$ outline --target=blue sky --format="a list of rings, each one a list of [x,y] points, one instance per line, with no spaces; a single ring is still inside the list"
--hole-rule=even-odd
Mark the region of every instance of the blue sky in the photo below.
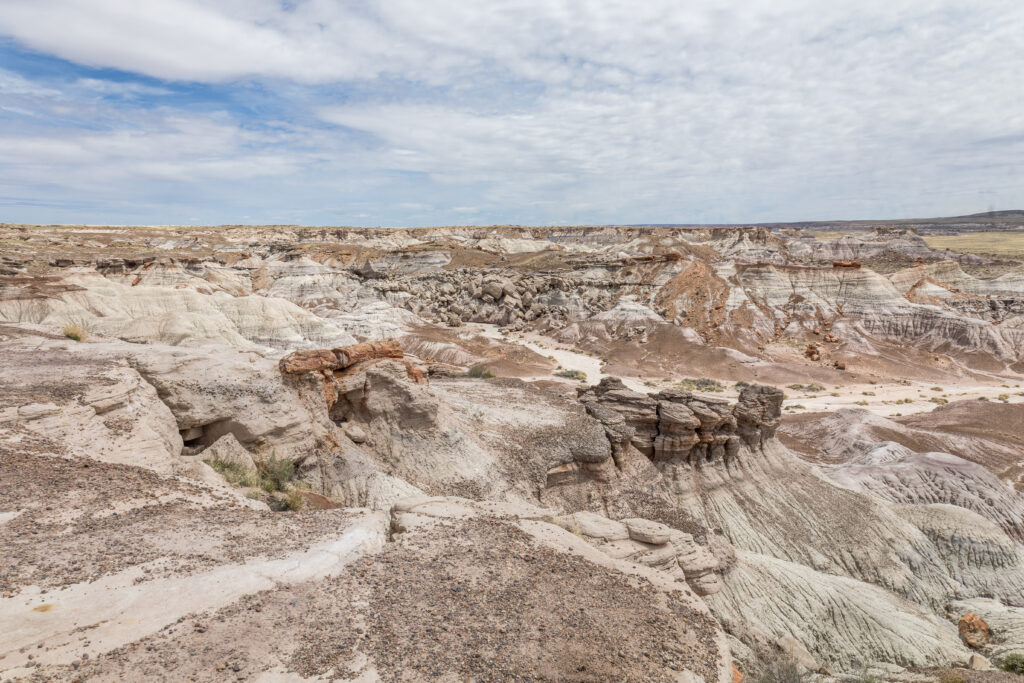
[[[43,223],[273,223],[377,225],[751,222],[952,215],[1024,206],[1024,5],[1016,0],[703,1],[515,0],[473,3],[414,0],[362,3],[333,0],[0,0],[0,221]]]

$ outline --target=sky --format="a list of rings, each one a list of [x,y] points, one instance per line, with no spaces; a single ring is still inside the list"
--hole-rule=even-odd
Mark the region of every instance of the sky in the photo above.
[[[0,221],[29,223],[360,225],[730,223],[944,216],[1024,207],[1024,3],[1019,0],[478,0],[383,0],[0,0]]]

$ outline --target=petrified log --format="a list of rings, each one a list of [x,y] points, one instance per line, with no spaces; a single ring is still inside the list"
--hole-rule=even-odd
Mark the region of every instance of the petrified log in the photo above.
[[[362,361],[389,358],[403,359],[403,350],[398,340],[393,338],[375,342],[369,342],[334,348],[332,351],[341,367],[345,368]]]
[[[334,353],[325,349],[303,350],[294,351],[280,359],[279,366],[282,372],[290,374],[298,374],[312,371],[331,370],[339,368],[339,360]]]

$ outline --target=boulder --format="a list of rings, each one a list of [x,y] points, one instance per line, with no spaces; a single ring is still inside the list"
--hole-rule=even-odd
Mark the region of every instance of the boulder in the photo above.
[[[959,619],[958,628],[961,638],[967,645],[978,650],[988,644],[990,635],[988,624],[980,616],[973,612],[968,612]]]
[[[294,351],[280,359],[279,366],[282,372],[289,374],[299,374],[312,371],[331,370],[339,368],[339,360],[331,351],[323,349],[303,350]]]
[[[504,288],[502,283],[497,281],[489,281],[491,282],[484,283],[481,289],[482,293],[482,296],[489,297],[493,300],[499,300],[502,296],[504,292]]]
[[[672,535],[672,529],[665,525],[660,523],[644,519],[636,518],[621,520],[628,530],[629,536],[633,540],[656,545],[660,545],[668,543]]]
[[[223,463],[237,466],[247,471],[256,471],[256,465],[250,453],[246,450],[232,433],[228,433],[218,439],[200,454],[201,460],[215,460]]]
[[[367,439],[367,435],[365,430],[357,424],[347,423],[344,427],[344,432],[349,439],[358,444],[364,443]]]
[[[558,525],[586,537],[607,542],[628,539],[630,535],[628,528],[625,524],[615,521],[594,513],[586,512],[578,512],[555,520]]]
[[[985,671],[994,669],[994,668],[989,659],[979,654],[975,653],[969,657],[967,664],[968,668],[974,670],[981,670]]]

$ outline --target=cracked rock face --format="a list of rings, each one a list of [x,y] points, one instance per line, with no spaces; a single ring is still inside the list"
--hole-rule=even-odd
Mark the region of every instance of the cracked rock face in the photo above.
[[[774,436],[781,415],[782,391],[772,387],[754,385],[743,389],[736,404],[696,397],[689,391],[670,390],[648,395],[626,389],[620,380],[606,377],[596,386],[580,390],[580,399],[605,424],[607,430],[617,434],[622,433],[617,426],[619,418],[631,429],[630,444],[656,462],[684,462],[692,465],[703,462],[722,461],[739,453],[741,440],[750,447],[757,447]],[[608,409],[612,410],[618,417],[609,416]]]

